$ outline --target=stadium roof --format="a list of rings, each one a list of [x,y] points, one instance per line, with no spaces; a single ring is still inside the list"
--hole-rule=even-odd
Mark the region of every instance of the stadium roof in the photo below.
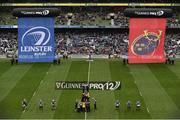
[[[154,6],[161,7],[180,6],[180,3],[1,3],[0,6],[13,6],[22,7],[20,6],[28,7],[33,6],[31,7],[44,6],[55,6],[53,7],[60,6],[58,7],[65,6],[85,6],[83,7],[90,6],[101,6],[99,7],[106,6],[110,6],[108,7],[115,6]]]

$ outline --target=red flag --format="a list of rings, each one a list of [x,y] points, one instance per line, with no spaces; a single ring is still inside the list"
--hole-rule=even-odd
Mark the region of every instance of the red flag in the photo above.
[[[164,48],[164,44],[166,25],[166,18],[132,18],[131,17],[130,22],[129,42],[128,57],[129,63],[160,63],[165,62]]]

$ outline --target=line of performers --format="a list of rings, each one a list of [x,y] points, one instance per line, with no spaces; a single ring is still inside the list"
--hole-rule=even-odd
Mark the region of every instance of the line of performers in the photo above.
[[[11,65],[18,64],[18,59],[13,57],[12,57],[10,61],[11,63]]]
[[[166,57],[166,64],[169,64],[174,65],[175,64],[175,60],[176,56],[175,53],[169,53],[171,54],[167,54]]]
[[[21,103],[23,112],[25,109],[26,111],[28,107],[28,103],[26,99],[24,98]],[[43,111],[45,104],[41,99],[40,99],[38,103],[38,107],[40,111],[41,109]],[[52,101],[50,103],[51,106],[51,110],[56,110],[56,102],[53,98]]]
[[[128,58],[123,58],[123,63],[124,65],[128,64]]]
[[[131,110],[132,106],[132,104],[130,100],[128,100],[126,104],[127,108],[127,110]],[[141,102],[138,100],[136,103],[136,110],[140,110],[141,106]],[[120,108],[120,101],[118,100],[116,100],[115,104],[115,108],[118,109]]]
[[[15,57],[11,58],[10,63],[11,61],[11,65],[18,64],[18,58],[13,58]],[[55,58],[53,61],[54,64],[61,64],[61,59],[59,58]]]
[[[82,92],[81,99],[80,100],[76,99],[75,104],[75,111],[80,112],[90,112],[91,111],[90,102],[91,104],[90,100],[89,87],[89,85],[88,84],[84,84],[83,86],[82,84]],[[94,98],[92,98],[94,106],[94,110],[98,109],[97,108],[96,103],[96,99]]]
[[[169,64],[174,65],[175,63],[175,58],[176,58],[175,54],[171,53],[173,54],[166,55],[166,60],[165,64]],[[123,63],[124,65],[128,64],[128,58],[123,58]]]
[[[61,59],[59,58],[57,58],[53,60],[53,63],[56,64],[61,64]]]

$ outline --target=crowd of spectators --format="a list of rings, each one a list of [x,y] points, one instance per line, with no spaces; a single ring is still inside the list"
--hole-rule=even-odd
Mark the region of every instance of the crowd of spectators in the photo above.
[[[88,32],[90,33],[85,32],[85,33],[74,32],[68,33],[70,32],[67,32],[62,34],[60,33],[56,34],[57,46],[57,48],[60,48],[61,50],[68,51],[70,55],[71,54],[87,54],[90,52],[92,52],[97,55],[102,54],[107,54],[105,55],[112,54],[123,54],[127,53],[127,47],[128,43],[127,38],[128,40],[127,33],[117,33],[95,32]]]
[[[166,37],[165,45],[165,49],[166,53],[170,54],[168,53],[174,53],[180,55],[180,33],[176,34],[168,34]]]
[[[14,52],[17,48],[17,34],[15,33],[7,32],[9,33],[0,32],[0,52],[1,56],[3,54],[11,53],[15,53]]]
[[[125,17],[123,13],[125,7],[63,7],[59,8],[60,13],[55,19],[55,24],[58,25],[68,25],[75,26],[73,25],[82,26],[107,26],[111,25],[124,27],[128,27],[129,18]],[[0,13],[0,25],[12,25],[17,24],[17,18],[12,16],[11,13],[12,12],[2,12],[4,13]],[[177,11],[174,11],[174,13],[173,17],[168,19],[168,26],[172,27],[175,26],[180,25],[180,14],[178,13],[178,9]],[[113,15],[113,25],[112,23],[112,19],[111,15]]]
[[[13,25],[17,24],[17,18],[11,15],[11,13],[7,13],[3,14],[5,13],[2,14],[1,12],[0,17],[0,25]]]
[[[62,11],[59,15],[56,20],[56,24],[63,25],[69,25],[68,22],[69,21],[70,21],[70,25],[92,25],[96,26],[103,25],[111,25],[111,19],[110,15],[113,14],[114,16],[114,25],[118,26],[119,25],[123,26],[121,25],[127,26],[128,22],[128,18],[123,15],[124,8],[122,7],[118,8],[120,7],[90,7],[86,8],[78,7],[74,7],[69,8],[61,8],[60,11]]]
[[[63,54],[65,51],[69,54],[87,54],[90,52],[94,53],[92,54],[100,55],[105,54],[103,55],[116,54],[123,55],[127,54],[128,50],[128,33],[126,32],[107,32],[101,31],[97,32],[83,32],[75,31],[71,32],[67,31],[68,32],[56,33],[55,35],[56,45],[57,51]],[[2,32],[4,33],[0,33],[0,54],[15,53],[17,49],[17,33],[6,33]],[[168,52],[172,52],[172,51],[180,55],[180,34],[178,33],[176,34],[167,34],[165,42],[165,51]]]

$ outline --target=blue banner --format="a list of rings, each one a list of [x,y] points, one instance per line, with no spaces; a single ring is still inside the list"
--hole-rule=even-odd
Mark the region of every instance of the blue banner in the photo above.
[[[54,32],[54,18],[47,17],[27,17],[23,18],[18,18],[18,61],[21,62],[51,62],[54,60],[55,52]]]

